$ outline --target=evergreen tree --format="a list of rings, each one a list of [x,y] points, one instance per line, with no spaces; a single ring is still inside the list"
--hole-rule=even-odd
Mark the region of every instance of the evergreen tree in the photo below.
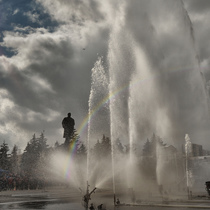
[[[23,173],[26,173],[30,175],[38,175],[43,167],[46,166],[45,161],[48,146],[47,144],[47,140],[44,135],[44,132],[42,132],[39,138],[36,138],[35,133],[32,138],[29,142],[28,142],[26,147],[22,156],[21,165],[21,169]]]
[[[28,142],[23,154],[22,153],[21,165],[21,169],[24,174],[28,174],[29,175],[33,174],[36,167],[37,158],[36,147],[36,138],[35,134],[34,134],[31,140]]]
[[[111,157],[111,142],[108,136],[107,138],[105,135],[103,135],[102,142],[101,141],[102,150],[102,154],[104,158],[107,157]]]
[[[47,149],[49,145],[47,145],[47,140],[44,135],[44,131],[43,131],[40,136],[36,141],[37,145],[37,150],[39,157],[44,153],[46,153]]]
[[[150,156],[152,153],[152,148],[151,143],[148,138],[147,140],[143,147],[143,156]]]
[[[86,152],[86,147],[85,146],[82,142],[77,151],[78,156],[79,155],[83,155],[82,156],[86,155],[87,151]]]
[[[102,149],[102,146],[99,140],[97,140],[97,142],[94,146],[93,151],[93,156],[94,154],[95,158],[100,159],[102,155],[102,151],[101,153]]]
[[[56,141],[53,148],[54,151],[62,151],[66,149],[64,149],[65,145],[64,147],[65,144],[60,144],[58,143],[60,142]]]
[[[148,138],[145,144],[144,143],[143,151],[143,155],[144,157],[142,161],[142,172],[148,177],[153,178],[151,179],[156,179],[156,175],[157,157],[157,146],[159,145],[164,146],[167,144],[164,144],[161,138],[153,133],[150,142]]]
[[[109,138],[104,135],[103,136],[101,140],[101,144],[99,140],[98,140],[93,149],[93,153],[95,157],[95,158],[99,159],[110,158],[111,156],[111,142]]]
[[[64,150],[67,150],[68,151],[71,146],[75,144],[77,144],[75,146],[76,150],[77,150],[80,143],[79,140],[80,137],[77,132],[76,129],[74,129],[70,138],[70,141],[69,142],[65,142],[63,145]]]
[[[148,153],[149,151],[148,155],[154,155],[152,156],[156,157],[156,151],[157,145],[161,145],[164,146],[167,144],[164,144],[162,139],[158,136],[153,133],[152,138],[151,136],[151,140],[150,142],[147,138],[147,141],[145,145],[145,147],[148,147],[147,150],[148,148]],[[147,148],[145,148],[143,148],[145,149]]]
[[[38,176],[41,177],[41,176],[45,176],[45,171],[47,167],[48,163],[48,154],[49,150],[48,149],[47,140],[44,135],[44,131],[43,131],[40,136],[37,140],[37,167],[36,171]]]
[[[9,150],[8,144],[4,141],[2,145],[0,145],[0,167],[5,170],[8,170],[10,168],[8,155],[7,153]]]
[[[85,146],[82,142],[77,149],[77,158],[80,160],[86,160],[87,158],[87,151]]]
[[[17,154],[18,150],[18,148],[15,144],[12,150],[10,161],[10,171],[14,173],[15,174],[17,174],[19,171],[19,167],[18,156],[18,152]]]

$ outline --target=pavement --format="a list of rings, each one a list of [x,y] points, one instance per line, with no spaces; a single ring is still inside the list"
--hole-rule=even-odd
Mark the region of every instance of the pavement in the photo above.
[[[15,202],[33,201],[36,200],[66,200],[73,201],[73,200],[77,201],[81,200],[81,195],[79,191],[75,191],[75,189],[72,189],[60,187],[55,187],[51,188],[47,188],[44,190],[39,190],[41,189],[35,190],[18,190],[14,191],[14,190],[1,191],[0,194],[0,203]]]
[[[75,188],[54,187],[52,188],[47,188],[44,190],[28,190],[6,191],[0,191],[0,204],[9,203],[15,203],[43,201],[53,201],[60,200],[58,201],[76,202],[80,203],[83,196],[79,190],[75,190]],[[121,206],[148,206],[155,207],[153,206],[162,207],[170,207],[183,208],[206,209],[210,209],[210,199],[208,195],[204,194],[201,195],[197,194],[192,197],[189,201],[186,196],[181,198],[182,197],[174,197],[170,198],[164,197],[160,197],[156,200],[146,200],[138,201],[134,203],[125,202],[125,203],[121,202]],[[92,201],[94,202],[105,201],[110,204],[113,202],[113,192],[109,190],[101,190],[97,189],[95,194],[92,195]]]

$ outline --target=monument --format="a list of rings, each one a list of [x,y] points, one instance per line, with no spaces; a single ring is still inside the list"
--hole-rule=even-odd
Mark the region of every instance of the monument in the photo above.
[[[65,144],[65,146],[69,145],[69,144],[71,141],[73,137],[74,132],[74,128],[75,122],[73,118],[71,117],[71,113],[69,113],[68,112],[67,117],[65,117],[62,121],[62,126],[64,129],[63,138],[65,138],[64,146]]]

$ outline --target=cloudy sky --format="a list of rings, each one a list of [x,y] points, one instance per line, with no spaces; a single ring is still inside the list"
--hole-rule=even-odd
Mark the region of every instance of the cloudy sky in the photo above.
[[[88,102],[90,90],[91,78],[91,70],[99,56],[104,56],[105,63],[110,49],[110,38],[120,5],[119,1],[107,0],[104,1],[94,0],[20,0],[16,1],[12,0],[0,0],[0,119],[0,143],[5,140],[11,148],[15,143],[19,148],[23,149],[34,133],[38,136],[44,129],[48,144],[54,145],[55,141],[63,143],[61,121],[69,111],[76,122],[76,129],[79,130],[88,112]],[[210,28],[208,27],[210,18],[210,0],[183,0],[184,6],[192,22],[193,30],[195,37],[195,45],[202,71],[206,81],[210,81]],[[133,16],[124,16],[131,19],[138,18],[138,13],[143,13],[144,5],[146,8],[145,0],[131,0],[126,2],[127,13]],[[171,0],[150,0],[149,3],[150,7],[149,11],[158,18],[159,13],[156,10],[156,6],[161,7],[161,4],[166,4]],[[132,30],[131,27],[135,28],[135,24],[130,24],[125,29]],[[84,132],[80,134],[84,140],[87,136]],[[179,35],[171,33],[172,40]],[[149,18],[151,13],[148,13],[143,18]],[[166,43],[164,43],[161,49],[167,48]],[[161,20],[163,26],[167,18]],[[173,12],[173,8],[168,7],[170,12]],[[158,44],[162,44],[161,40]]]

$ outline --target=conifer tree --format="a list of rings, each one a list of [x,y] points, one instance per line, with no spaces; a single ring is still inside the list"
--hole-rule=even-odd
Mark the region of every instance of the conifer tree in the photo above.
[[[19,172],[19,168],[18,155],[18,148],[15,144],[14,146],[11,153],[10,164],[10,171],[14,173],[15,174],[17,174]]]
[[[81,164],[81,160],[83,162],[86,162],[87,158],[87,151],[85,145],[82,143],[81,142],[77,149],[76,154],[77,159]]]
[[[102,151],[103,157],[111,157],[111,142],[108,136],[107,138],[104,134],[103,136],[101,144],[102,146]]]
[[[64,151],[68,151],[71,146],[74,145],[76,152],[80,144],[79,137],[80,139],[80,137],[76,130],[77,129],[74,129],[70,138],[70,141],[69,142],[65,142],[63,145]]]
[[[47,144],[47,140],[44,135],[44,132],[42,132],[39,138],[36,138],[35,133],[32,138],[29,142],[28,142],[26,147],[22,156],[21,167],[22,171],[30,175],[38,175],[41,169],[41,165],[45,164],[44,161],[45,163],[46,154],[48,146]]]
[[[87,153],[87,151],[85,145],[82,143],[81,143],[77,150],[77,154],[78,156],[82,156],[86,157]]]
[[[94,154],[95,158],[100,159],[102,155],[102,151],[101,153],[102,149],[102,146],[99,140],[97,140],[97,142],[94,146],[93,151],[93,156]]]
[[[31,140],[28,142],[23,154],[22,153],[21,165],[21,169],[22,173],[30,175],[33,174],[36,167],[37,156],[36,151],[36,138],[35,134],[34,134]]]
[[[150,156],[152,153],[152,149],[151,146],[152,148],[151,143],[148,138],[147,140],[143,147],[143,156]]]
[[[105,135],[103,135],[101,141],[101,142],[98,140],[93,149],[93,153],[95,157],[95,158],[102,159],[100,158],[104,159],[112,157],[111,156],[111,142],[108,136],[107,138]]]
[[[44,131],[43,131],[40,136],[37,140],[37,151],[39,156],[43,155],[42,154],[47,152],[47,149],[49,145],[47,145],[47,140],[44,135]]]
[[[0,144],[0,167],[5,170],[8,170],[10,168],[9,164],[9,160],[7,152],[9,151],[9,148],[7,143],[5,143],[5,140],[1,146]]]

